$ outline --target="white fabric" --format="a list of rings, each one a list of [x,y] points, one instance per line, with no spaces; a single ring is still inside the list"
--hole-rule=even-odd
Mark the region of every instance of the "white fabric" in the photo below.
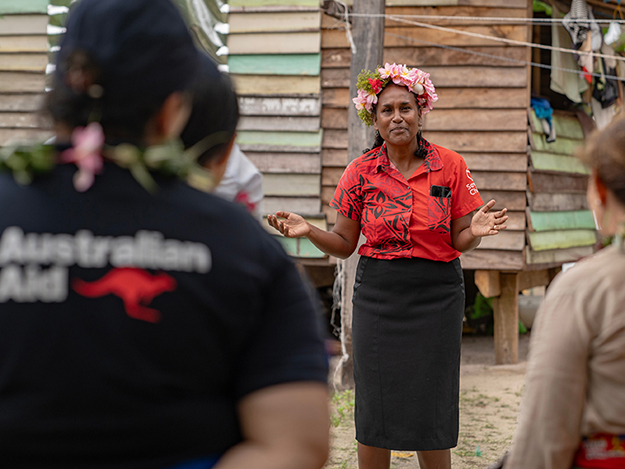
[[[213,192],[226,200],[237,202],[244,204],[257,219],[261,220],[263,192],[262,183],[262,176],[260,172],[256,167],[245,155],[241,150],[235,143],[229,158],[223,179]]]

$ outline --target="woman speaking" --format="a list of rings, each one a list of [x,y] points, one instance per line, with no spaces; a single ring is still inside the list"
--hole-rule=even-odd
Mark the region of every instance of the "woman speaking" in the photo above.
[[[354,286],[353,342],[356,391],[355,417],[360,469],[382,469],[390,466],[390,450],[417,450],[421,468],[450,468],[451,462],[450,448],[457,445],[460,349],[464,301],[463,276],[458,256],[478,246],[481,237],[493,235],[506,228],[506,210],[489,212],[496,202],[492,200],[474,213],[483,203],[462,157],[454,152],[426,141],[421,134],[423,118],[438,98],[428,74],[418,69],[389,63],[374,72],[364,71],[358,77],[358,96],[353,100],[362,121],[376,129],[376,140],[372,149],[350,163],[343,174],[330,205],[337,210],[337,221],[331,233],[315,227],[298,215],[282,211],[268,217],[269,223],[287,237],[306,237],[322,251],[340,258],[348,258],[356,248],[361,230],[367,241],[359,249],[360,258]]]

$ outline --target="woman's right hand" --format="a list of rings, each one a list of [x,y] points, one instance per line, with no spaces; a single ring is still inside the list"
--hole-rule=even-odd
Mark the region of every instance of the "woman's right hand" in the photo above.
[[[274,214],[270,214],[267,216],[269,225],[276,229],[286,237],[291,238],[297,238],[307,236],[311,230],[309,223],[301,216],[290,212],[283,211],[279,211]]]

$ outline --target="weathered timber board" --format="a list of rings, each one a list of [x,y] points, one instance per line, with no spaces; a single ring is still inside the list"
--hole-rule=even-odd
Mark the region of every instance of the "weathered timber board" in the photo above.
[[[43,107],[44,96],[41,94],[2,94],[0,97],[0,112],[14,112],[18,111],[27,112],[38,111]]]
[[[424,133],[424,137],[431,142],[461,153],[465,151],[474,152],[487,152],[491,151],[520,153],[526,151],[527,143],[526,138],[526,132],[510,132],[506,131],[498,132],[479,132],[429,131]]]
[[[347,149],[348,142],[347,137],[347,130],[336,130],[328,129],[323,131],[323,136],[322,147],[324,148],[343,149]]]
[[[582,247],[576,247],[565,249],[561,249],[541,251],[533,251],[529,246],[526,251],[526,260],[527,264],[549,264],[556,263],[560,264],[568,262],[574,262],[582,258],[593,254],[594,250],[594,246],[584,246]]]
[[[491,17],[514,18],[523,18],[527,17],[527,7],[514,9],[508,8],[486,8],[466,6],[409,6],[399,7],[387,5],[385,12],[388,15],[428,15],[433,17],[427,23],[441,25],[474,25],[480,21],[471,19],[463,20],[450,20],[438,17],[450,16],[465,17]],[[385,23],[386,26],[400,26],[390,18],[386,18]]]
[[[321,152],[321,160],[323,166],[334,167],[346,167],[347,163],[347,149],[335,149],[323,148]]]
[[[530,191],[534,193],[586,193],[587,177],[583,176],[576,176],[559,174],[541,173],[528,171],[528,186]]]
[[[583,143],[583,141],[570,139],[563,137],[557,137],[556,142],[548,143],[544,134],[534,133],[532,135],[532,150],[538,151],[568,155],[573,155],[576,149],[580,147]]]
[[[436,109],[426,115],[424,121],[424,130],[438,130],[442,131],[453,129],[459,131],[492,131],[496,130],[515,131],[523,131],[527,128],[526,112],[522,109],[486,110],[458,109]]]
[[[237,133],[237,141],[244,151],[248,150],[257,151],[300,152],[317,153],[320,151],[322,136],[322,132],[273,132],[251,131],[242,131]]]
[[[524,260],[523,251],[510,251],[488,250],[477,249],[470,252],[462,254],[460,258],[461,264],[463,269],[474,270],[488,270],[511,271],[521,271],[524,267]]]
[[[279,76],[257,75],[232,75],[236,90],[239,95],[311,95],[320,94],[320,84],[319,77],[313,76]]]
[[[317,54],[266,54],[244,55],[231,55],[228,60],[229,72],[235,74],[270,75],[303,75],[316,76],[320,74],[320,66],[321,56],[318,52]]]
[[[457,5],[461,6],[488,7],[511,8],[527,8],[526,0],[459,0]]]
[[[480,190],[480,195],[485,203],[492,199],[496,200],[495,210],[500,210],[504,208],[508,208],[508,210],[514,210],[516,211],[525,210],[526,204],[526,196],[525,192],[503,191]]]
[[[49,0],[29,0],[9,1],[5,0],[0,3],[0,14],[4,15],[17,14],[47,14],[47,9]]]
[[[230,55],[243,54],[295,54],[320,53],[320,32],[299,32],[297,33],[262,33],[232,34],[228,36],[228,44]]]
[[[266,13],[297,12],[301,13],[310,12],[318,12],[319,8],[318,5],[314,6],[288,5],[241,6],[234,6],[230,5],[230,14],[253,13]]]
[[[322,109],[321,118],[321,127],[325,129],[347,129],[347,113],[348,113],[347,109],[335,108],[328,108],[326,107]]]
[[[501,46],[502,43],[491,39],[476,37],[456,32],[457,31],[475,33],[493,37],[505,38],[520,41],[527,41],[527,26],[521,25],[485,25],[483,26],[457,26],[449,27],[455,31],[443,31],[410,26],[385,29],[385,47],[431,47],[432,43],[459,47],[470,46]],[[321,42],[321,48],[336,48],[349,47],[349,43],[344,29],[328,29],[323,31]]]
[[[43,34],[36,36],[4,36],[0,42],[0,53],[31,52],[36,52],[47,53],[48,49],[48,36]]]
[[[323,167],[322,170],[321,184],[324,186],[336,186],[338,183],[344,171],[344,168]]]
[[[439,5],[444,6],[457,5],[459,0],[387,0],[385,5],[393,6],[416,5]]]
[[[293,6],[318,7],[319,5],[318,1],[314,0],[231,0],[229,3],[230,6],[235,7],[251,7],[274,6],[280,5]]]
[[[322,209],[321,207],[322,212],[326,217],[328,224],[329,225],[333,225],[336,223],[337,215],[337,211],[327,205],[322,205]]]
[[[528,226],[530,230],[535,232],[561,230],[582,229],[596,230],[596,227],[593,215],[589,210],[551,212],[534,212],[528,209]]]
[[[408,48],[403,47],[399,48],[384,48],[384,62],[404,63],[413,67],[426,68],[432,66],[462,65],[483,66],[504,66],[509,67],[525,65],[505,59],[521,60],[525,62],[526,48],[522,47],[471,47],[463,48],[469,52],[454,50],[447,50],[434,47]],[[322,54],[322,68],[344,68],[350,66],[351,50],[346,48],[339,49],[323,49]],[[471,54],[470,52],[483,53],[505,58],[500,59]]]
[[[320,192],[320,178],[319,174],[263,174],[263,190],[265,195],[270,196],[313,196],[318,197]]]
[[[320,119],[316,116],[309,117],[277,116],[243,116],[239,121],[237,129],[240,131],[245,130],[270,131],[298,131],[315,132],[319,130],[320,126]]]
[[[262,173],[286,173],[309,174],[317,174],[321,173],[321,161],[319,155],[315,153],[275,153],[253,152],[246,152],[246,155]]]
[[[46,15],[11,15],[0,17],[0,36],[12,36],[47,34],[48,16]]]
[[[505,214],[510,218],[506,222],[507,230],[516,231],[524,231],[527,227],[526,216],[525,212],[517,211],[509,211]]]
[[[477,249],[488,250],[522,251],[525,246],[525,231],[511,231],[505,230],[494,236],[484,237]]]
[[[468,132],[460,131],[456,132],[440,131],[425,131],[424,136],[428,141],[460,153],[469,152],[488,152],[495,149],[499,152],[504,152],[519,153],[526,150],[526,132],[510,132],[506,131],[498,132]],[[347,148],[347,130],[329,130],[325,133],[329,134],[324,139],[324,148]]]
[[[591,246],[595,244],[597,240],[595,229],[588,230],[584,229],[574,229],[572,230],[536,232],[528,232],[527,234],[530,245],[533,251],[541,251],[557,249],[562,249],[581,246]]]
[[[34,74],[36,73],[9,72],[0,72],[0,93],[6,92],[13,93],[21,92],[30,93],[34,93],[43,92],[45,88],[45,75],[42,73]]]
[[[0,129],[0,146],[19,144],[24,144],[43,143],[54,135],[53,131],[37,129]]]
[[[244,96],[239,98],[240,115],[249,116],[319,116],[321,105],[319,98],[296,98],[274,97],[250,97]]]
[[[538,151],[532,151],[530,159],[532,164],[532,168],[536,171],[579,174],[586,175],[590,174],[590,172],[586,166],[578,159],[569,155],[563,155],[551,153],[547,153]]]
[[[281,210],[293,212],[301,215],[318,214],[320,210],[320,199],[317,197],[275,197],[266,195],[263,201],[263,209],[265,213],[274,213]]]
[[[321,22],[321,11],[289,12],[272,12],[252,13],[248,12],[244,13],[230,13],[228,17],[228,23],[230,27],[230,33],[275,32],[298,31],[310,31],[319,29]]]
[[[9,71],[44,72],[48,63],[48,58],[47,54],[41,53],[35,54],[0,54],[0,71]]]
[[[521,88],[441,88],[436,83],[439,99],[435,104],[435,109],[450,108],[467,108],[484,109],[503,108],[507,109],[514,108],[521,108],[525,109],[528,101],[528,90]]]
[[[513,67],[504,68],[500,67],[470,66],[447,66],[443,67],[429,67],[424,70],[431,74],[431,79],[437,88],[454,87],[497,87],[525,88],[527,84],[527,73],[525,68]],[[326,88],[349,87],[349,68],[328,68],[321,71],[322,87]],[[524,110],[523,122],[527,125],[527,116]]]
[[[580,122],[576,116],[558,114],[554,114],[553,119],[555,123],[556,134],[557,138],[562,137],[577,140],[584,140],[584,134],[582,126]],[[540,121],[537,117],[533,109],[530,112],[530,124],[534,133],[540,133],[544,134],[544,130]]]
[[[400,47],[386,48],[384,52],[384,61],[404,63],[410,67],[426,68],[433,66],[442,66],[453,65],[457,66],[468,65],[476,66],[525,67],[526,53],[526,47],[521,47],[482,46],[462,48],[468,52],[457,50],[447,50],[434,47],[420,47],[412,48]],[[493,57],[478,54],[486,54]]]
[[[463,152],[462,155],[470,170],[495,171],[527,172],[528,158],[526,153],[477,153]]]
[[[4,112],[0,112],[0,128],[45,128],[49,126],[47,124],[42,117],[35,113],[15,112],[6,113]],[[0,102],[4,97],[0,95]]]
[[[535,212],[541,211],[546,212],[567,211],[584,210],[588,209],[588,205],[587,198],[585,193],[571,194],[573,193],[533,193],[527,190],[528,205],[531,210]]]
[[[351,102],[348,88],[333,88],[331,89],[323,89],[321,97],[322,99],[322,104],[324,107],[347,108]]]
[[[481,190],[499,190],[522,191],[526,190],[527,184],[526,173],[499,172],[473,171],[471,173],[477,187]]]

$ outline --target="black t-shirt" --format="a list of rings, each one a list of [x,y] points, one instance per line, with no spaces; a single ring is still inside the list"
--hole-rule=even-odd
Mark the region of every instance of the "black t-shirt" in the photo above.
[[[222,453],[241,440],[235,409],[238,399],[261,388],[287,382],[307,380],[326,382],[327,365],[312,304],[295,268],[277,242],[243,209],[215,196],[199,192],[174,179],[157,178],[160,189],[154,196],[146,192],[128,171],[108,163],[89,191],[79,194],[71,184],[76,167],[64,165],[28,186],[19,186],[8,173],[0,175],[0,466],[52,468],[165,467],[190,459]]]

